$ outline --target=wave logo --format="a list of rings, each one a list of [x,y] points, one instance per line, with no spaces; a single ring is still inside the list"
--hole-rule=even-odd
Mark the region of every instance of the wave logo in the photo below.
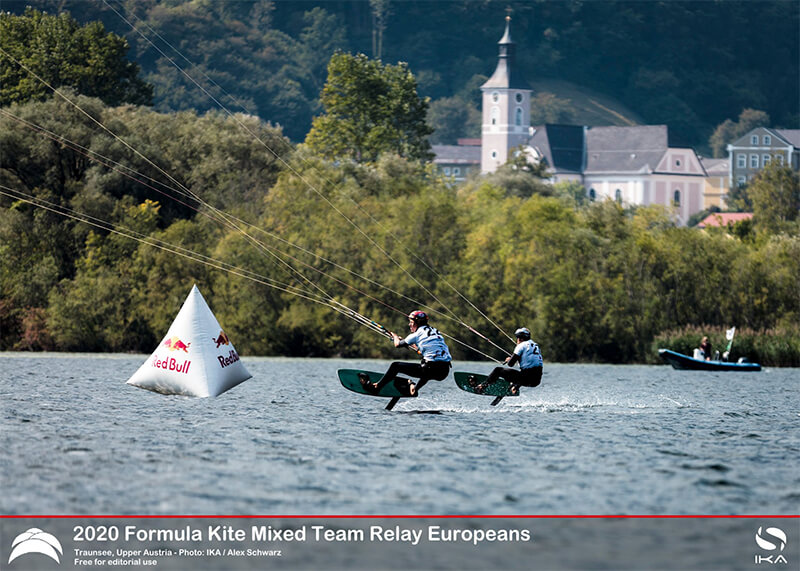
[[[787,541],[787,537],[785,533],[782,529],[774,527],[769,527],[762,533],[762,527],[759,527],[755,537],[756,542],[761,549],[768,551],[772,551],[776,550],[783,551]],[[767,539],[763,536],[767,534],[772,540]],[[777,543],[772,542],[777,539]]]
[[[755,540],[757,544],[762,550],[769,551],[776,551],[781,552],[785,549],[787,541],[787,537],[785,533],[782,529],[775,527],[768,527],[765,529],[759,527],[755,535]],[[786,558],[781,554],[777,555],[773,554],[768,556],[755,555],[755,564],[762,564],[766,563],[775,565],[779,563],[788,564]]]
[[[12,544],[12,551],[8,561],[8,565],[17,558],[23,555],[31,553],[39,553],[48,556],[60,564],[59,554],[63,555],[63,549],[58,539],[54,536],[37,528],[31,528],[26,531],[15,538]]]

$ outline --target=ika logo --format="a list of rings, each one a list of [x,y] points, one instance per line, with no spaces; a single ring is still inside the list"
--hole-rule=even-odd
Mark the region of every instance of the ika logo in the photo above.
[[[768,527],[765,529],[759,527],[755,535],[755,541],[760,548],[765,551],[777,551],[777,554],[773,553],[768,556],[756,555],[754,557],[755,564],[788,564],[787,560],[781,553],[785,549],[787,541],[787,537],[785,533],[782,529],[775,527]]]
[[[17,558],[25,554],[38,553],[48,556],[60,564],[59,554],[63,555],[63,550],[59,541],[56,537],[37,528],[31,528],[26,531],[15,538],[12,543],[12,551],[8,561],[8,565]]]

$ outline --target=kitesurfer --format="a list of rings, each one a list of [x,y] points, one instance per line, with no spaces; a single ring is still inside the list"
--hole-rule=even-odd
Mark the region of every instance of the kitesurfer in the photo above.
[[[424,311],[414,310],[408,316],[408,324],[411,332],[404,340],[392,331],[391,335],[394,346],[400,348],[410,346],[418,351],[422,357],[421,363],[403,362],[393,362],[387,371],[377,383],[370,383],[367,375],[359,373],[359,378],[366,389],[371,392],[378,392],[381,388],[390,383],[401,373],[419,379],[416,383],[410,382],[408,387],[411,397],[430,380],[442,381],[448,376],[452,358],[444,338],[440,332],[428,324],[428,316]]]
[[[516,345],[512,355],[506,358],[504,362],[506,366],[500,366],[495,368],[478,388],[480,389],[490,385],[501,377],[508,381],[511,385],[510,389],[512,394],[517,394],[520,386],[536,387],[540,384],[543,372],[543,359],[538,344],[531,340],[531,331],[524,326],[515,331]],[[512,368],[518,361],[520,366],[519,370]]]

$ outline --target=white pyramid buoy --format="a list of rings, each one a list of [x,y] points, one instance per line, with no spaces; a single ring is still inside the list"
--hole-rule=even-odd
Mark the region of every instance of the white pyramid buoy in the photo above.
[[[217,396],[251,377],[241,361],[237,352],[224,332],[195,284],[164,338],[154,352],[126,383],[164,394],[174,394],[200,397]]]

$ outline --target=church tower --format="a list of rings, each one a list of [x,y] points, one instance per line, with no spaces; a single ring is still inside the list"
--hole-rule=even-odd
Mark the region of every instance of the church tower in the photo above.
[[[499,54],[497,66],[492,76],[481,86],[482,96],[482,133],[481,172],[486,173],[493,172],[508,161],[510,151],[514,148],[527,143],[530,138],[530,103],[531,89],[524,80],[515,62],[515,45],[511,39],[510,30],[511,17],[507,14],[505,32],[499,43]]]

